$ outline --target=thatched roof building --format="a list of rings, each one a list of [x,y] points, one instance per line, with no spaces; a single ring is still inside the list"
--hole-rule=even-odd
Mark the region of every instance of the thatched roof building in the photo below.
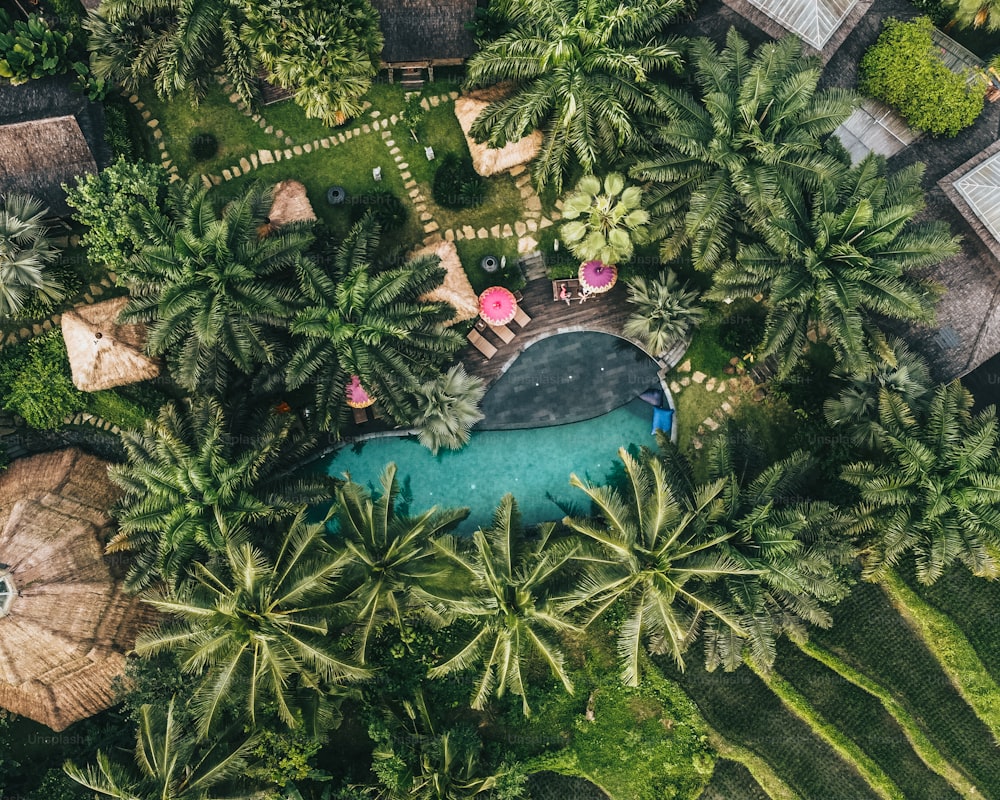
[[[435,64],[460,64],[474,52],[475,47],[472,35],[465,27],[475,16],[476,0],[373,0],[372,4],[379,13],[384,42],[381,58],[383,66],[394,67],[409,65],[431,66]]]
[[[160,374],[160,364],[145,354],[145,327],[137,324],[121,324],[116,320],[128,301],[125,296],[94,304],[79,306],[63,314],[61,324],[71,368],[73,381],[79,390],[91,392],[151,379]]]
[[[70,76],[56,76],[34,80],[16,87],[0,80],[0,191],[19,191],[31,193],[40,198],[55,216],[68,216],[70,212],[61,183],[73,184],[75,176],[93,171],[108,164],[112,155],[103,137],[104,127],[103,107],[72,88]]]
[[[455,102],[455,113],[466,139],[474,167],[479,174],[487,177],[507,170],[530,161],[537,155],[541,147],[543,138],[541,131],[536,130],[524,138],[498,149],[476,142],[469,134],[474,121],[489,104],[500,97],[502,90],[492,87],[489,89],[477,91],[459,97]]]
[[[125,595],[103,553],[111,522],[107,511],[117,495],[107,476],[107,463],[73,448],[17,460],[0,477],[0,706],[59,731],[114,704],[114,680],[123,674],[125,657],[140,627],[152,619],[149,611],[137,598]]]
[[[430,301],[447,302],[455,308],[456,313],[450,324],[475,318],[479,313],[478,297],[474,291],[463,268],[454,243],[447,241],[442,242],[424,247],[412,254],[411,258],[429,255],[435,255],[441,259],[441,264],[447,271],[444,281],[441,286],[423,295],[421,299]]]
[[[272,206],[268,214],[270,225],[276,227],[287,223],[304,221],[312,222],[317,219],[307,194],[305,186],[297,180],[288,179],[281,181],[274,186]]]

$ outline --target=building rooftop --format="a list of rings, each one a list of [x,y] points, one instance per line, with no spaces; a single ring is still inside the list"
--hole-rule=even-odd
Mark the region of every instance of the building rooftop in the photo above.
[[[372,4],[380,14],[381,20],[380,26],[385,40],[381,58],[383,63],[388,65],[441,60],[464,60],[472,54],[475,48],[472,34],[465,27],[475,16],[476,0],[373,0]]]

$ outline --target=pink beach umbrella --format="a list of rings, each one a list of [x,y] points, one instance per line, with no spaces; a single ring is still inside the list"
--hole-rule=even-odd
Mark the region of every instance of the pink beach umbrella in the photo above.
[[[608,265],[599,260],[593,260],[581,264],[578,275],[581,285],[589,293],[603,293],[608,291],[615,285],[617,278],[617,268],[613,265]]]
[[[346,387],[346,401],[349,406],[353,408],[365,408],[372,405],[375,401],[362,386],[358,375],[352,375],[351,380]]]
[[[517,303],[512,293],[506,288],[499,286],[494,286],[483,291],[479,297],[479,307],[480,315],[487,324],[496,326],[504,325],[513,319],[517,310]]]

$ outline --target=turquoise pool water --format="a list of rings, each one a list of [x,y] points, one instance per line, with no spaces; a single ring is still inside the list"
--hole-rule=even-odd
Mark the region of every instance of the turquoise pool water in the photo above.
[[[403,495],[415,513],[436,504],[441,507],[470,507],[470,515],[459,530],[470,531],[490,523],[495,506],[506,492],[514,493],[526,525],[561,518],[568,513],[586,513],[586,495],[568,485],[572,471],[587,480],[602,483],[616,464],[619,446],[656,444],[651,432],[652,408],[646,403],[636,398],[624,406],[588,421],[523,430],[474,432],[468,445],[460,451],[443,451],[435,457],[413,437],[394,437],[373,439],[340,449],[326,467],[329,475],[340,477],[349,472],[353,480],[374,489],[379,475],[387,462],[396,462]]]

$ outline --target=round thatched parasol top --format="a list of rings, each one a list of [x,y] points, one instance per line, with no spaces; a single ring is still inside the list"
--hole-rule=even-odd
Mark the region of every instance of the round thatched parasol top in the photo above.
[[[102,302],[77,307],[62,314],[61,326],[71,367],[73,382],[80,390],[91,392],[151,379],[161,373],[159,364],[144,353],[145,327],[137,324],[118,324],[118,316],[129,300],[125,296]]]
[[[133,646],[138,629],[152,618],[149,611],[137,598],[125,595],[104,556],[104,542],[111,523],[107,510],[118,494],[107,477],[107,463],[73,448],[19,459],[0,475],[0,573],[6,613],[0,615],[0,707],[60,730],[115,703],[114,680],[124,674],[125,653]]]
[[[307,194],[304,184],[296,180],[288,179],[275,184],[273,191],[273,201],[268,216],[270,226],[275,227],[294,222],[312,222],[317,219]]]
[[[455,309],[455,315],[448,324],[475,318],[479,313],[479,305],[478,298],[471,285],[459,258],[455,244],[446,240],[425,247],[411,254],[410,259],[428,255],[435,255],[440,258],[442,267],[447,271],[442,285],[421,296],[422,300],[428,301],[447,302]]]
[[[455,113],[467,141],[474,168],[480,175],[488,177],[531,161],[539,152],[543,139],[541,131],[536,130],[519,140],[508,144],[501,148],[492,148],[487,145],[476,142],[470,135],[472,124],[482,111],[493,101],[499,98],[496,86],[458,97],[455,102]]]

